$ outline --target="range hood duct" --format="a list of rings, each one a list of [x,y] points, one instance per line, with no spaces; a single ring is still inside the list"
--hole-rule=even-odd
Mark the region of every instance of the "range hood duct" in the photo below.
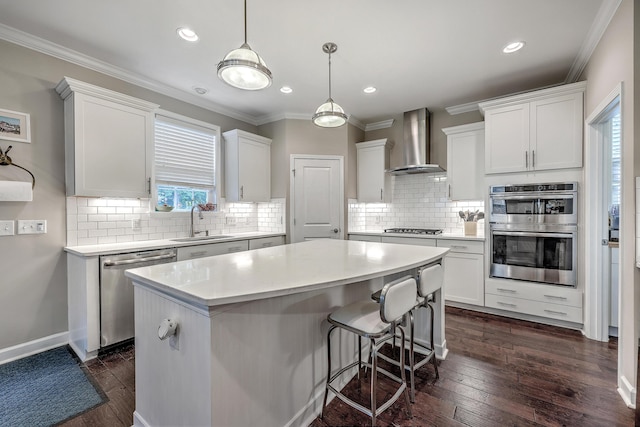
[[[394,175],[398,175],[424,173],[441,173],[445,171],[443,168],[436,164],[430,164],[430,112],[425,108],[404,112],[404,139],[403,144],[404,166],[392,169],[387,171]]]

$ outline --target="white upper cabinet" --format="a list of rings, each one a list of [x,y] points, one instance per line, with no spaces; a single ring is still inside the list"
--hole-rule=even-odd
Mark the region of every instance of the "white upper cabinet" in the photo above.
[[[447,136],[447,169],[448,199],[453,200],[484,200],[484,143],[485,131],[484,122],[475,123],[441,129]]]
[[[236,129],[223,133],[225,144],[225,178],[226,200],[232,202],[266,202],[271,200],[271,149],[271,140],[267,138]]]
[[[583,113],[583,96],[586,84],[580,82],[496,100],[487,101],[479,104],[485,116],[485,174],[533,171],[582,167]]]
[[[393,144],[386,139],[380,139],[356,144],[357,150],[357,197],[359,202],[369,202],[382,203],[391,202],[391,178],[390,174],[385,172],[389,167],[389,153]]]
[[[57,85],[56,90],[64,100],[65,122],[65,141],[66,192],[69,196],[149,198],[154,134],[154,112],[158,105],[72,79],[66,77]]]

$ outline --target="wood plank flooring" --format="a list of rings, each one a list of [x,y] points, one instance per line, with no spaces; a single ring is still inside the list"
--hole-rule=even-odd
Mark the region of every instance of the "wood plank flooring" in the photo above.
[[[446,334],[449,351],[447,359],[439,364],[440,378],[435,380],[432,365],[424,366],[416,378],[416,403],[412,405],[413,419],[407,419],[402,398],[380,416],[378,426],[475,426],[484,427],[507,426],[634,426],[635,412],[624,405],[616,390],[617,340],[604,343],[587,340],[580,332],[448,307],[446,311]],[[131,426],[135,403],[134,348],[129,347],[89,362],[85,367],[111,400],[106,403],[67,422],[62,426]],[[311,427],[344,426],[367,426],[370,422],[369,418],[334,399],[325,411],[325,418],[312,421]],[[368,399],[368,382],[352,380],[346,388],[353,398]],[[381,377],[379,382],[380,400],[393,391],[392,386]]]

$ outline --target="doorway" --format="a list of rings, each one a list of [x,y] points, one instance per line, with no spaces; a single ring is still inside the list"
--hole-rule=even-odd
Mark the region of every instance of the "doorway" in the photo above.
[[[342,239],[344,235],[344,162],[342,156],[291,155],[291,213],[290,217],[291,243],[322,238]]]
[[[619,274],[619,264],[612,264],[618,254],[617,241],[618,228],[616,223],[620,209],[620,157],[621,135],[620,131],[622,123],[621,106],[622,83],[620,83],[599,105],[587,119],[586,123],[584,195],[585,228],[585,335],[589,338],[601,341],[608,341],[611,333],[617,335],[618,328],[623,327],[618,322],[618,308],[620,304],[620,296],[615,281]]]

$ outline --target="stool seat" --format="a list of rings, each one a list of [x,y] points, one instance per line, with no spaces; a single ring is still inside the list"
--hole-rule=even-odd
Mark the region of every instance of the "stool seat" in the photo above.
[[[328,321],[345,329],[358,332],[367,337],[372,336],[378,336],[389,331],[391,325],[382,321],[380,317],[380,308],[379,304],[373,301],[368,301],[360,301],[344,306],[329,314]]]

